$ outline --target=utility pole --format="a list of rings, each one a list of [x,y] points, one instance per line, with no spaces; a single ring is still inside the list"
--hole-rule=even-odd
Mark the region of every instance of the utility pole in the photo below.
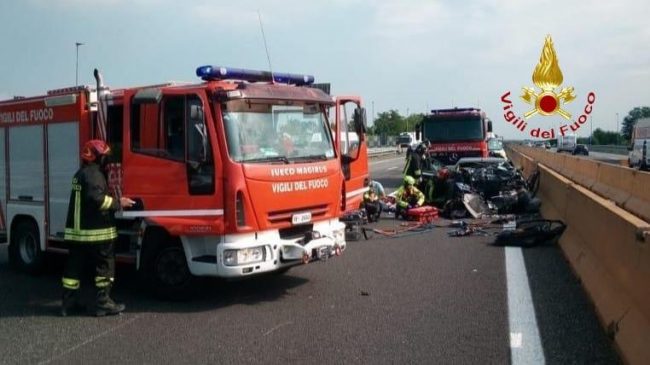
[[[592,145],[593,131],[593,118],[590,114],[590,132],[589,143],[590,149]]]
[[[409,132],[409,117],[408,119],[409,113],[409,109],[407,106],[406,113],[406,131]]]
[[[616,113],[616,126],[617,124],[616,131],[616,144],[619,145],[619,113]]]
[[[79,50],[79,46],[84,45],[84,43],[77,42],[75,43],[76,47],[76,59],[75,78],[75,86],[78,86],[78,68]]]

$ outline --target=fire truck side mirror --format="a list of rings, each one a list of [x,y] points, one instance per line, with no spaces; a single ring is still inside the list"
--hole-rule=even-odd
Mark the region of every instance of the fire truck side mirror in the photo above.
[[[204,117],[203,109],[201,105],[191,105],[190,110],[190,117],[192,121],[196,121],[198,122],[203,123]]]
[[[353,118],[355,130],[357,134],[361,137],[366,133],[367,129],[367,121],[366,112],[365,108],[361,107],[357,107],[354,111]]]
[[[492,122],[492,121],[488,119],[487,124],[487,132],[491,133],[493,131]]]
[[[415,126],[416,140],[420,140],[421,128],[421,123],[417,123]]]

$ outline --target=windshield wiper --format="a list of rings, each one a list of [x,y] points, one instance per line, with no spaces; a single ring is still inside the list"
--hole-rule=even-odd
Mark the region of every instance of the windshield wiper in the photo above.
[[[266,156],[268,157],[264,157],[246,160],[241,161],[241,162],[246,163],[267,162],[282,162],[286,164],[289,164],[290,162],[286,156]]]
[[[292,157],[291,159],[295,161],[296,160],[326,160],[329,158],[324,154],[320,154],[316,155],[310,155],[304,156]]]

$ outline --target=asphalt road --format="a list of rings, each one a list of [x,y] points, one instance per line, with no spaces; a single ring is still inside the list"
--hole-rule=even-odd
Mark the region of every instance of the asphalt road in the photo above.
[[[342,257],[294,268],[286,274],[261,277],[239,282],[201,281],[194,295],[186,302],[164,302],[149,298],[138,285],[135,274],[127,267],[118,267],[115,297],[127,304],[127,311],[120,316],[103,318],[83,316],[63,318],[57,316],[60,291],[61,259],[54,259],[47,273],[36,277],[15,273],[8,268],[6,245],[0,245],[0,364],[139,363],[307,363],[390,364],[397,363],[450,364],[565,363],[610,364],[619,361],[586,296],[557,247],[549,246],[528,249],[492,247],[490,237],[477,236],[454,238],[447,237],[448,227],[396,238],[388,238],[376,233],[368,240],[350,242]],[[402,156],[372,162],[373,177],[390,190],[399,184]],[[385,216],[379,224],[385,228],[399,228],[401,223]],[[510,265],[512,257],[521,257],[523,268]],[[526,297],[531,300],[529,312],[519,310],[525,307]],[[517,290],[529,286],[528,294]],[[521,313],[529,313],[522,321]],[[537,339],[528,336],[537,332]]]

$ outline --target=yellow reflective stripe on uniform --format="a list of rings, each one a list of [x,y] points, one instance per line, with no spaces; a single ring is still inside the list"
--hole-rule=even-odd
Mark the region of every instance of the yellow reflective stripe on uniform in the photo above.
[[[105,195],[104,198],[104,200],[101,206],[100,205],[100,210],[106,210],[110,208],[112,204],[113,200],[113,198],[107,195]]]
[[[114,280],[114,278],[105,277],[97,276],[99,277],[95,277],[95,286],[99,288],[103,288],[109,286]]]
[[[68,240],[84,242],[91,242],[109,240],[117,238],[117,229],[114,227],[104,229],[80,230],[69,229],[71,228],[66,228],[64,232],[64,239]]]
[[[80,281],[76,279],[64,278],[66,277],[62,278],[62,283],[64,288],[74,290],[79,289],[80,285]]]
[[[81,220],[80,215],[81,217],[81,206],[80,202],[81,200],[81,196],[80,191],[75,191],[74,215],[74,228],[75,230],[79,230],[81,226],[80,222]]]
[[[111,228],[95,229],[76,229],[67,228],[65,229],[65,233],[69,233],[75,235],[83,235],[87,236],[96,235],[103,235],[108,234],[117,233],[117,231],[116,227],[109,227]]]

